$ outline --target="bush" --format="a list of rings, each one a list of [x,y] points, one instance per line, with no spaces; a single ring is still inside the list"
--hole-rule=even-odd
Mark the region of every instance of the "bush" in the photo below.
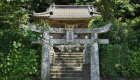
[[[36,80],[36,78],[38,78],[37,80],[39,80],[40,76],[40,65],[41,61],[40,60],[41,52],[40,47],[37,47],[37,48],[32,45],[30,40],[32,35],[33,34],[27,31],[25,32],[18,32],[11,30],[7,29],[9,30],[1,30],[0,33],[0,42],[1,40],[0,47],[0,62],[1,60],[0,69],[0,80]],[[37,54],[38,53],[40,54]]]
[[[139,28],[140,24],[140,17],[139,17],[137,18],[136,18],[132,20],[126,20],[126,23],[125,23],[129,30],[128,33],[127,43],[128,43],[130,49],[133,49],[133,47],[140,47],[140,34],[139,36],[140,32],[140,26]]]
[[[38,71],[37,68],[38,63],[37,62],[36,58],[38,58],[37,54],[36,56],[36,51],[32,49],[28,50],[29,49],[25,48],[25,46],[20,43],[18,43],[14,42],[13,45],[13,49],[11,49],[7,56],[5,56],[2,60],[2,65],[1,65],[3,76],[2,75],[3,79],[1,80],[21,80],[25,78],[26,77],[31,76],[35,74],[35,75],[39,75],[37,71]],[[4,75],[9,75],[7,76]]]
[[[135,46],[135,50],[129,50],[129,62],[130,60],[128,67],[126,71],[130,72],[129,73],[129,75],[127,75],[128,77],[133,78],[140,78],[140,48],[136,48]]]
[[[116,44],[114,45],[110,45],[102,46],[101,49],[100,56],[101,76],[105,78],[112,78],[113,80],[117,79],[117,77],[121,76],[125,76],[128,74],[126,73],[122,73],[122,71],[125,71],[127,66],[129,65],[128,55],[127,53],[128,49],[126,44],[120,44],[122,45]]]

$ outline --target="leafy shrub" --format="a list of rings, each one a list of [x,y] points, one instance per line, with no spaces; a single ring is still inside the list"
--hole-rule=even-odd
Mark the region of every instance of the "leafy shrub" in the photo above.
[[[125,43],[127,40],[128,35],[128,31],[127,27],[124,26],[123,23],[119,22],[119,20],[118,20],[111,21],[112,24],[109,31],[105,33],[100,35],[99,33],[99,38],[105,38],[105,39],[109,38],[110,42],[110,44],[112,44]],[[110,22],[108,21],[103,21],[102,17],[101,16],[96,18],[95,18],[91,20],[88,26],[88,27],[92,28],[96,28],[101,27],[107,24],[108,23]]]
[[[123,24],[117,21],[113,21],[111,22],[112,24],[109,31],[104,34],[102,34],[100,35],[99,33],[99,38],[102,38],[109,39],[111,45],[112,44],[120,44],[128,42],[127,41],[128,33],[128,29],[122,25]]]
[[[35,74],[35,75],[39,75],[37,71],[38,71],[37,68],[38,63],[37,62],[36,58],[38,58],[38,55],[36,55],[36,51],[32,49],[29,49],[25,48],[25,46],[23,44],[14,42],[13,45],[13,49],[11,49],[7,56],[5,56],[2,60],[2,66],[1,64],[2,71],[3,75],[2,73],[3,80],[21,80],[25,78],[27,76],[31,76]],[[7,76],[4,75],[9,75]]]
[[[40,76],[40,59],[41,61],[40,57],[41,55],[36,53],[41,53],[41,50],[39,46],[38,47],[36,46],[31,45],[31,41],[33,33],[27,32],[29,31],[23,32],[18,32],[11,30],[7,29],[9,30],[1,30],[0,33],[0,42],[1,40],[0,47],[0,62],[1,60],[0,69],[0,80],[36,80],[35,78],[39,78],[37,80],[39,80]]]
[[[140,78],[140,48],[136,48],[135,46],[135,50],[129,50],[129,60],[130,62],[126,71],[130,72],[129,73],[129,75],[127,75],[128,77],[133,78]]]
[[[129,30],[128,31],[128,35],[127,42],[129,46],[130,49],[133,49],[133,47],[140,47],[140,34],[139,36],[140,32],[140,26],[139,28],[140,24],[140,17],[136,18],[132,19],[134,20],[126,20],[125,25],[126,26],[127,26]]]
[[[116,44],[114,45],[110,45],[102,46],[100,54],[100,58],[101,72],[101,76],[105,78],[112,78],[113,80],[117,79],[118,76],[124,76],[128,74],[126,73],[122,73],[122,71],[125,71],[127,66],[129,65],[128,57],[127,53],[128,49],[126,44],[118,45],[120,44]]]

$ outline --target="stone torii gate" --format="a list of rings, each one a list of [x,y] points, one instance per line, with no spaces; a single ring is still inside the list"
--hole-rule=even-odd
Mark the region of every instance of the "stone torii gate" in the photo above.
[[[30,28],[30,30],[35,32],[42,33],[43,35],[43,39],[48,42],[46,43],[55,44],[63,44],[67,43],[82,44],[91,44],[90,60],[91,72],[91,80],[100,80],[99,65],[99,53],[97,40],[98,36],[98,34],[107,32],[108,30],[109,32],[110,26],[113,24],[109,23],[108,24],[99,28],[49,28],[37,27],[31,24],[28,24]],[[41,41],[36,41],[33,43],[42,43],[42,54],[41,71],[41,80],[50,80],[50,45],[46,44],[44,41],[40,40]],[[74,39],[74,33],[87,33],[91,34],[91,39]],[[65,39],[51,39],[50,37],[50,33],[66,33],[67,38]],[[108,44],[109,42],[109,40],[107,39],[99,39],[99,42],[102,44]]]

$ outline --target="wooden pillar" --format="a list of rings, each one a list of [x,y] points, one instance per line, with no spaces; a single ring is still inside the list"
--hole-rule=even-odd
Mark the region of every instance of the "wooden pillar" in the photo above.
[[[92,44],[91,49],[90,59],[91,61],[90,60],[91,65],[90,63],[91,67],[91,80],[100,80],[99,66],[99,56],[98,52],[99,54],[98,50],[99,52],[98,48],[98,44],[96,39],[98,38],[98,34],[96,33],[92,33],[91,36],[91,40],[95,43]]]
[[[42,46],[42,56],[41,69],[41,80],[50,80],[50,46],[43,41]],[[44,31],[43,34],[43,38],[47,41],[49,42],[49,38],[50,36],[48,32],[46,31]]]

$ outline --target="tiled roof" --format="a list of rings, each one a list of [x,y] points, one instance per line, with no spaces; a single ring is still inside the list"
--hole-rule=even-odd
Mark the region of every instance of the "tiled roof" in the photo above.
[[[99,11],[98,13],[95,8],[91,5],[51,5],[50,8],[48,8],[46,12],[42,13],[35,13],[34,16],[43,17],[49,17],[51,19],[80,19],[83,18],[81,19],[85,18],[87,19],[88,18],[93,18],[94,16],[98,16],[99,15]]]

